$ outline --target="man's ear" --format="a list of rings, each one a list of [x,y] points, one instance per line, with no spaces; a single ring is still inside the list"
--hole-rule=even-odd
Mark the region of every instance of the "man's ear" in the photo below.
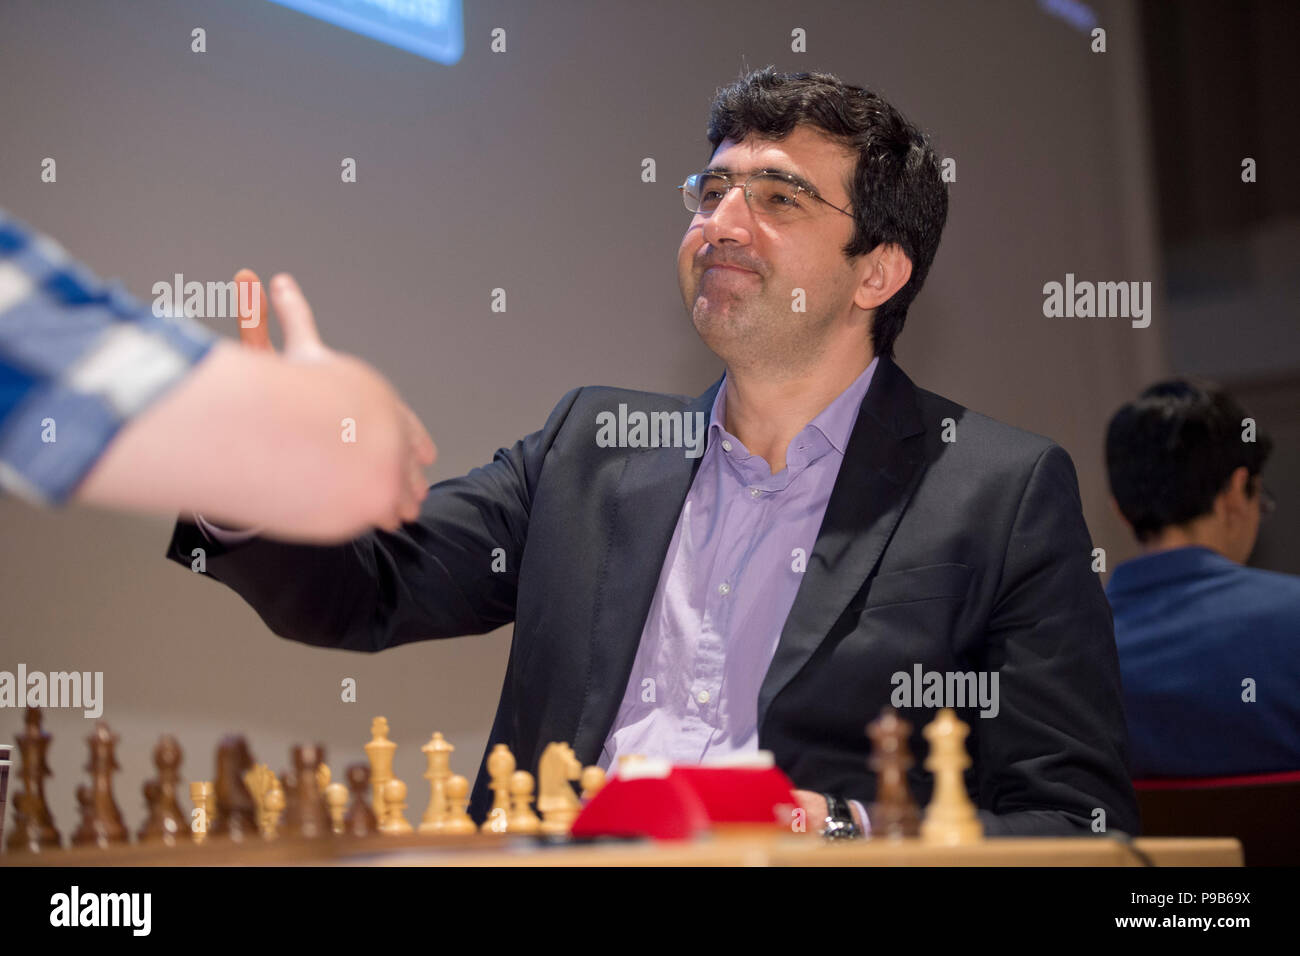
[[[1231,513],[1243,512],[1253,498],[1250,488],[1250,476],[1246,466],[1238,466],[1231,474],[1227,483],[1219,495],[1223,500],[1226,510]]]
[[[855,305],[864,310],[872,310],[888,300],[909,281],[912,273],[912,263],[900,246],[895,243],[881,243],[864,257],[865,270],[854,298]]]

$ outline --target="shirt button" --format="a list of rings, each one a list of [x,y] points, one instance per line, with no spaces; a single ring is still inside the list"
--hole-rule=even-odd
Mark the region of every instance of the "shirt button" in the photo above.
[[[722,582],[718,587],[718,592],[722,595],[726,595],[731,591],[730,585],[726,582]]]
[[[724,451],[729,452],[732,450],[732,445],[729,440],[724,440],[722,443],[722,447]]]
[[[710,699],[710,693],[706,690],[701,690],[697,696],[697,701],[701,704],[707,704]]]
[[[761,493],[760,489],[751,486],[750,491],[751,497],[756,499],[756,498],[760,497]]]

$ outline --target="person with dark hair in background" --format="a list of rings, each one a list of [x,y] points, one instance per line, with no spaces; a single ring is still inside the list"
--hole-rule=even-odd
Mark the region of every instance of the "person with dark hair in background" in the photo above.
[[[581,762],[608,767],[630,753],[689,763],[767,750],[794,783],[812,829],[846,834],[871,825],[862,805],[876,794],[864,727],[895,699],[900,674],[985,675],[1001,695],[986,711],[958,703],[971,728],[969,790],[988,834],[1062,834],[1137,830],[1137,803],[1125,766],[1122,702],[1109,607],[1095,573],[1073,465],[1060,445],[977,414],[915,385],[893,360],[894,343],[935,256],[948,211],[936,152],[921,132],[880,96],[823,73],[779,73],[767,67],[717,92],[709,118],[709,165],[679,187],[691,220],[676,255],[680,292],[695,329],[725,365],[725,375],[695,399],[601,387],[577,388],[562,398],[543,427],[468,474],[433,486],[414,523],[332,548],[286,546],[199,520],[179,522],[167,556],[188,566],[190,549],[209,546],[208,575],[237,590],[276,634],[312,645],[367,651],[515,625],[507,673],[487,749],[507,744],[523,766],[534,766],[548,741],[568,741]],[[922,731],[941,706],[909,695],[899,708],[913,726],[912,752],[925,753]],[[916,801],[928,804],[933,781],[919,759],[908,778]],[[489,808],[488,774],[481,765],[469,812],[481,821]],[[607,426],[637,417],[662,431]]]
[[[1229,395],[1213,385],[1179,379],[1155,384],[1117,411],[1107,428],[1106,455],[1110,487],[1117,510],[1133,530],[1145,553],[1116,567],[1107,586],[1119,652],[1134,774],[1138,778],[1211,776],[1300,770],[1300,577],[1244,567],[1255,543],[1262,515],[1274,506],[1260,476],[1273,444]]]

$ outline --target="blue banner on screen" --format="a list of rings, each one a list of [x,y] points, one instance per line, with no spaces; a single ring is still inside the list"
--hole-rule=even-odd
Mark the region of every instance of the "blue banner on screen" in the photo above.
[[[457,63],[464,51],[462,0],[271,0],[277,3],[344,28],[445,64]]]

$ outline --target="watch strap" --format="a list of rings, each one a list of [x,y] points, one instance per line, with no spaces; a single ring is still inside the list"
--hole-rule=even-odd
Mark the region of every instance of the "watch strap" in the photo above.
[[[826,825],[820,834],[829,839],[837,839],[854,838],[861,835],[850,808],[846,802],[833,794],[822,793],[827,805]]]

